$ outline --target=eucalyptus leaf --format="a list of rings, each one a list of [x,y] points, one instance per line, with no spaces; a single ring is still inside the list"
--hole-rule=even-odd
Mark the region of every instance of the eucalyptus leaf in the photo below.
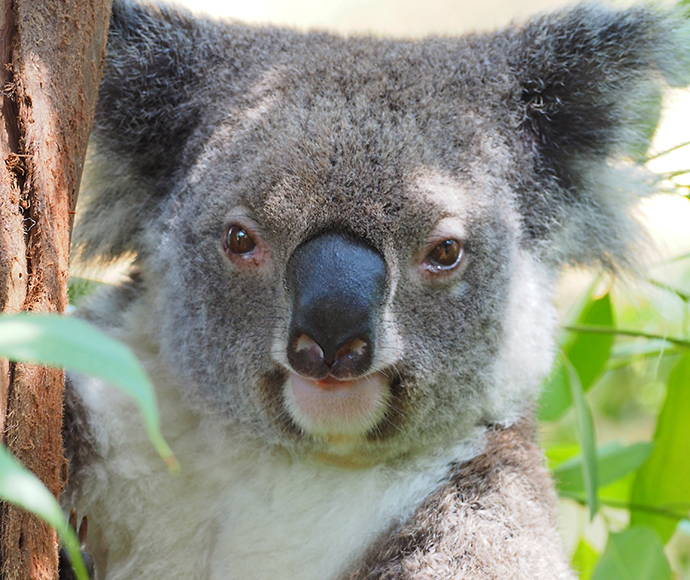
[[[576,371],[571,365],[566,365],[569,376],[577,424],[578,434],[582,454],[581,471],[591,520],[598,511],[598,469],[596,453],[594,426],[591,411],[588,405]]]
[[[581,538],[571,560],[571,566],[578,574],[579,580],[588,580],[590,579],[599,557],[598,552],[584,539]]]
[[[56,529],[59,536],[69,555],[78,580],[89,580],[81,554],[79,543],[75,533],[65,518],[57,501],[44,484],[11,455],[4,445],[0,445],[0,499],[29,511]]]
[[[604,552],[591,576],[591,580],[672,580],[672,571],[663,550],[663,545],[656,532],[650,528],[635,526],[620,533],[610,535]]]
[[[561,417],[566,410],[572,405],[572,396],[568,373],[564,361],[566,354],[562,353],[557,357],[555,365],[550,375],[544,385],[543,384],[539,402],[539,420],[544,421],[554,421]]]
[[[611,483],[604,485],[600,485],[599,490],[599,499],[601,503],[606,505],[615,504],[623,505],[628,509],[635,477],[637,471],[632,471],[625,476]]]
[[[598,486],[602,487],[618,480],[635,470],[639,469],[649,456],[653,448],[653,443],[641,442],[624,447],[619,443],[613,443],[600,448],[597,452],[597,464]],[[562,463],[555,468],[554,473],[558,491],[562,493],[585,493],[582,464],[582,456],[579,455]]]
[[[552,471],[558,468],[563,464],[579,456],[580,448],[578,444],[569,442],[567,443],[561,443],[548,447],[545,452],[549,467]]]
[[[639,471],[633,488],[632,499],[633,504],[654,506],[662,510],[668,510],[668,515],[655,514],[645,511],[632,509],[631,524],[649,526],[657,532],[664,543],[668,541],[673,534],[680,518],[672,514],[683,513],[687,514],[690,508],[690,353],[685,353],[669,375],[666,399],[658,418],[656,431],[654,437],[655,448],[647,461]]]
[[[606,366],[614,340],[614,336],[605,334],[597,335],[575,333],[565,352],[568,359],[577,372],[583,390],[588,391],[603,372]],[[578,321],[579,324],[606,327],[615,327],[614,316],[610,295],[607,293],[597,299],[591,300],[585,308],[582,315]]]
[[[566,360],[576,370],[582,390],[588,391],[605,370],[615,336],[608,334],[592,334],[570,333],[562,346],[562,354],[558,357],[553,371],[543,386],[539,404],[539,419],[543,421],[552,421],[561,417],[572,405],[572,387],[566,365]],[[573,317],[573,322],[579,325],[611,328],[614,324],[614,313],[609,293],[597,298],[591,297],[594,285],[590,290],[590,298],[583,304]]]
[[[26,314],[0,315],[0,357],[22,362],[58,367],[102,378],[131,396],[143,415],[148,436],[167,464],[174,470],[180,469],[176,459],[160,433],[160,420],[154,390],[144,370],[134,354],[126,345],[104,334],[87,322],[74,318],[56,315]]]

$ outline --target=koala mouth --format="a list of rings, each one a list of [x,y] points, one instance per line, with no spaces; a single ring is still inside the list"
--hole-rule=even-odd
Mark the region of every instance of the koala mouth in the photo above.
[[[354,444],[363,440],[368,433],[382,420],[387,411],[391,393],[390,383],[383,373],[377,372],[352,380],[338,380],[331,378],[324,380],[307,379],[291,371],[284,386],[284,398],[287,409],[293,420],[303,432],[325,441],[332,447],[342,448],[343,452]]]

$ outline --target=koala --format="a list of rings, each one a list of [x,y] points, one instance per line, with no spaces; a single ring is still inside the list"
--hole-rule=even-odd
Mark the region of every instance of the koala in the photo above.
[[[639,164],[664,88],[686,82],[689,49],[683,15],[646,6],[615,10],[602,5],[583,5],[496,32],[412,40],[337,35],[214,21],[163,7],[115,0],[74,252],[83,260],[108,263],[129,256],[133,262],[126,281],[96,293],[78,314],[128,344],[141,359],[156,388],[165,436],[182,466],[173,476],[156,455],[130,399],[97,379],[70,376],[65,403],[65,449],[71,471],[62,501],[89,517],[88,549],[100,580],[146,580],[573,579],[555,524],[555,495],[534,431],[535,398],[554,358],[557,318],[551,295],[562,264],[583,264],[620,272],[633,267],[642,236],[631,211],[636,199],[654,188]]]

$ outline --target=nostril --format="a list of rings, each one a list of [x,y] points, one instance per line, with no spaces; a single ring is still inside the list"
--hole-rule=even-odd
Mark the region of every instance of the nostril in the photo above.
[[[288,349],[288,360],[295,370],[299,373],[305,376],[316,379],[321,379],[326,378],[329,372],[329,366],[326,362],[322,348],[308,335],[302,333],[294,336],[291,340]]]
[[[310,351],[303,354],[317,357],[324,360],[324,354],[322,349],[315,341],[305,334],[301,334],[294,340],[294,349],[295,353],[301,353],[299,352]]]
[[[338,350],[334,358],[335,362],[339,359],[344,356],[353,357],[358,357],[363,356],[368,348],[368,344],[363,339],[356,338],[345,345]]]
[[[359,338],[355,338],[347,343],[336,352],[335,358],[330,370],[331,374],[336,378],[346,379],[355,377],[360,375],[367,371],[371,362],[371,349],[369,343]]]
[[[361,338],[352,339],[338,349],[335,353],[332,360],[327,359],[321,346],[313,339],[305,333],[295,333],[289,343],[288,350],[288,360],[296,372],[305,377],[318,380],[325,380],[330,374],[334,379],[347,380],[366,374],[371,364],[372,353],[369,342]]]

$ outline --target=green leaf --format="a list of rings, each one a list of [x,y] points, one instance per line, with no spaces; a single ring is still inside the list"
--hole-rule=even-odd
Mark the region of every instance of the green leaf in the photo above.
[[[654,438],[655,448],[648,460],[639,471],[633,488],[632,503],[653,506],[673,512],[688,513],[690,504],[690,353],[686,353],[679,361],[668,378],[666,399],[658,419]],[[646,525],[656,530],[662,540],[665,544],[674,533],[679,518],[650,513],[639,510],[633,510],[631,516],[631,525]]]
[[[575,443],[561,443],[556,445],[548,447],[545,452],[549,467],[552,471],[558,468],[563,464],[579,455],[580,451],[579,445]]]
[[[55,528],[70,557],[74,569],[79,580],[89,580],[81,555],[79,542],[74,531],[64,517],[57,501],[43,483],[14,458],[4,446],[0,444],[0,499],[29,511],[47,523]]]
[[[605,550],[591,577],[591,580],[671,580],[672,572],[663,550],[663,545],[655,531],[649,528],[636,526],[616,534],[610,534]]]
[[[566,410],[572,405],[572,398],[568,372],[567,373],[565,362],[565,354],[561,353],[557,358],[554,368],[543,387],[539,401],[539,420],[544,421],[554,421],[561,417]]]
[[[566,351],[567,357],[577,372],[583,390],[588,391],[605,369],[614,339],[612,335],[585,335],[577,333],[573,338]],[[615,327],[613,309],[609,293],[600,298],[590,301],[577,322],[584,325],[608,327]]]
[[[588,334],[574,333],[569,335],[562,348],[563,355],[557,359],[557,363],[543,389],[539,405],[540,410],[539,419],[545,421],[557,420],[572,404],[572,387],[569,380],[569,374],[565,367],[565,360],[569,361],[577,373],[581,388],[588,391],[605,370],[615,336],[608,334]],[[614,314],[610,297],[608,293],[597,299],[590,297],[576,315],[575,322],[580,325],[612,328],[614,324]]]
[[[598,512],[598,499],[597,495],[598,485],[597,463],[593,419],[577,374],[570,365],[565,365],[568,371],[575,411],[579,439],[582,455],[581,470],[591,519]]]
[[[148,436],[169,467],[174,470],[180,469],[176,459],[160,433],[160,420],[154,390],[143,368],[131,350],[124,344],[104,334],[91,325],[79,319],[57,315],[18,314],[0,316],[0,356],[11,360],[64,368],[78,372],[99,377],[130,395],[138,406],[144,418]]]
[[[613,482],[606,485],[600,485],[598,493],[601,504],[621,504],[625,509],[629,509],[629,503],[636,474],[636,471],[632,471],[625,476]]]
[[[99,281],[88,278],[71,276],[68,280],[68,291],[70,304],[75,305],[79,305],[83,300],[85,298],[91,294],[99,287],[104,285],[104,283]]]
[[[629,473],[636,470],[646,461],[653,449],[653,443],[641,442],[625,447],[618,443],[612,443],[602,447],[598,450],[596,459],[597,465],[598,485],[602,487],[620,479],[624,477]],[[557,484],[557,488],[560,493],[585,493],[582,464],[582,456],[580,455],[562,463],[553,471]]]
[[[571,560],[571,567],[578,573],[580,580],[589,580],[599,558],[598,552],[586,541],[581,538]]]

